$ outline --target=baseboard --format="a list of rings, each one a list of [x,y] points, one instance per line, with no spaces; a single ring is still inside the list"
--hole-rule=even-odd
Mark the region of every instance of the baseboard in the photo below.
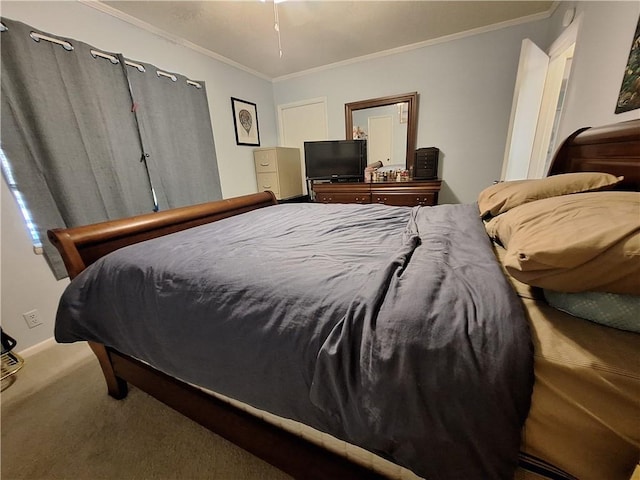
[[[51,337],[37,344],[27,348],[18,352],[17,353],[24,358],[27,358],[32,356],[43,351],[54,347],[57,343],[54,337]]]
[[[57,343],[53,337],[17,353],[25,360],[25,365],[39,365],[39,368],[47,371],[49,375],[54,375],[65,372],[66,370],[75,368],[76,365],[88,358],[93,356],[92,352],[87,342],[79,342],[68,344]]]
[[[93,355],[91,350],[86,342],[79,342],[72,344],[61,344],[56,342],[54,338],[51,338],[25,349],[18,353],[24,360],[23,368],[12,377],[13,381],[2,392],[2,406],[10,405],[12,401],[17,401],[37,392],[48,385],[55,382],[62,376],[69,374],[85,362],[90,361]]]

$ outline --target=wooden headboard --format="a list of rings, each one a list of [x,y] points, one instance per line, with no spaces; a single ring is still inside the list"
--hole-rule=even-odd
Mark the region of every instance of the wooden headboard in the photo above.
[[[584,128],[576,131],[562,143],[553,160],[549,171],[549,175],[573,172],[604,172],[624,177],[624,181],[618,186],[622,189],[640,191],[640,119],[598,127]]]

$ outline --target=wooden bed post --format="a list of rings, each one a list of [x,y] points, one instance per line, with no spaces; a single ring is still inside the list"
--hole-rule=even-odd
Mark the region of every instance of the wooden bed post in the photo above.
[[[104,345],[94,342],[89,341],[88,343],[98,360],[107,384],[108,390],[108,394],[112,397],[119,400],[125,398],[128,392],[128,387],[126,381],[116,376],[108,353]]]

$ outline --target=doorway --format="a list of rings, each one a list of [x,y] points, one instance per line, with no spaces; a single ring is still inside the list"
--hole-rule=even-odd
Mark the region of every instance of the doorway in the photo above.
[[[580,16],[553,42],[548,54],[543,51],[529,39],[523,40],[517,76],[506,148],[502,168],[501,181],[545,177],[557,145],[557,133],[569,79],[577,35],[582,18]]]
[[[278,105],[279,137],[280,146],[295,147],[300,149],[301,170],[303,189],[303,194],[308,194],[304,156],[304,141],[328,140],[328,127],[326,97],[321,97],[288,104]]]
[[[575,46],[575,42],[556,56],[550,58],[548,71],[541,106],[528,172],[527,178],[541,178],[546,175],[554,153],[557,141],[557,133],[569,79]]]

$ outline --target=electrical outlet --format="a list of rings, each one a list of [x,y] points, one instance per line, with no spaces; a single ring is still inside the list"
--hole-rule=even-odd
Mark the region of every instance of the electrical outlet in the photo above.
[[[31,310],[31,311],[24,313],[23,312],[23,317],[25,320],[29,328],[33,328],[37,326],[42,324],[42,322],[39,316],[39,314],[37,310]]]

